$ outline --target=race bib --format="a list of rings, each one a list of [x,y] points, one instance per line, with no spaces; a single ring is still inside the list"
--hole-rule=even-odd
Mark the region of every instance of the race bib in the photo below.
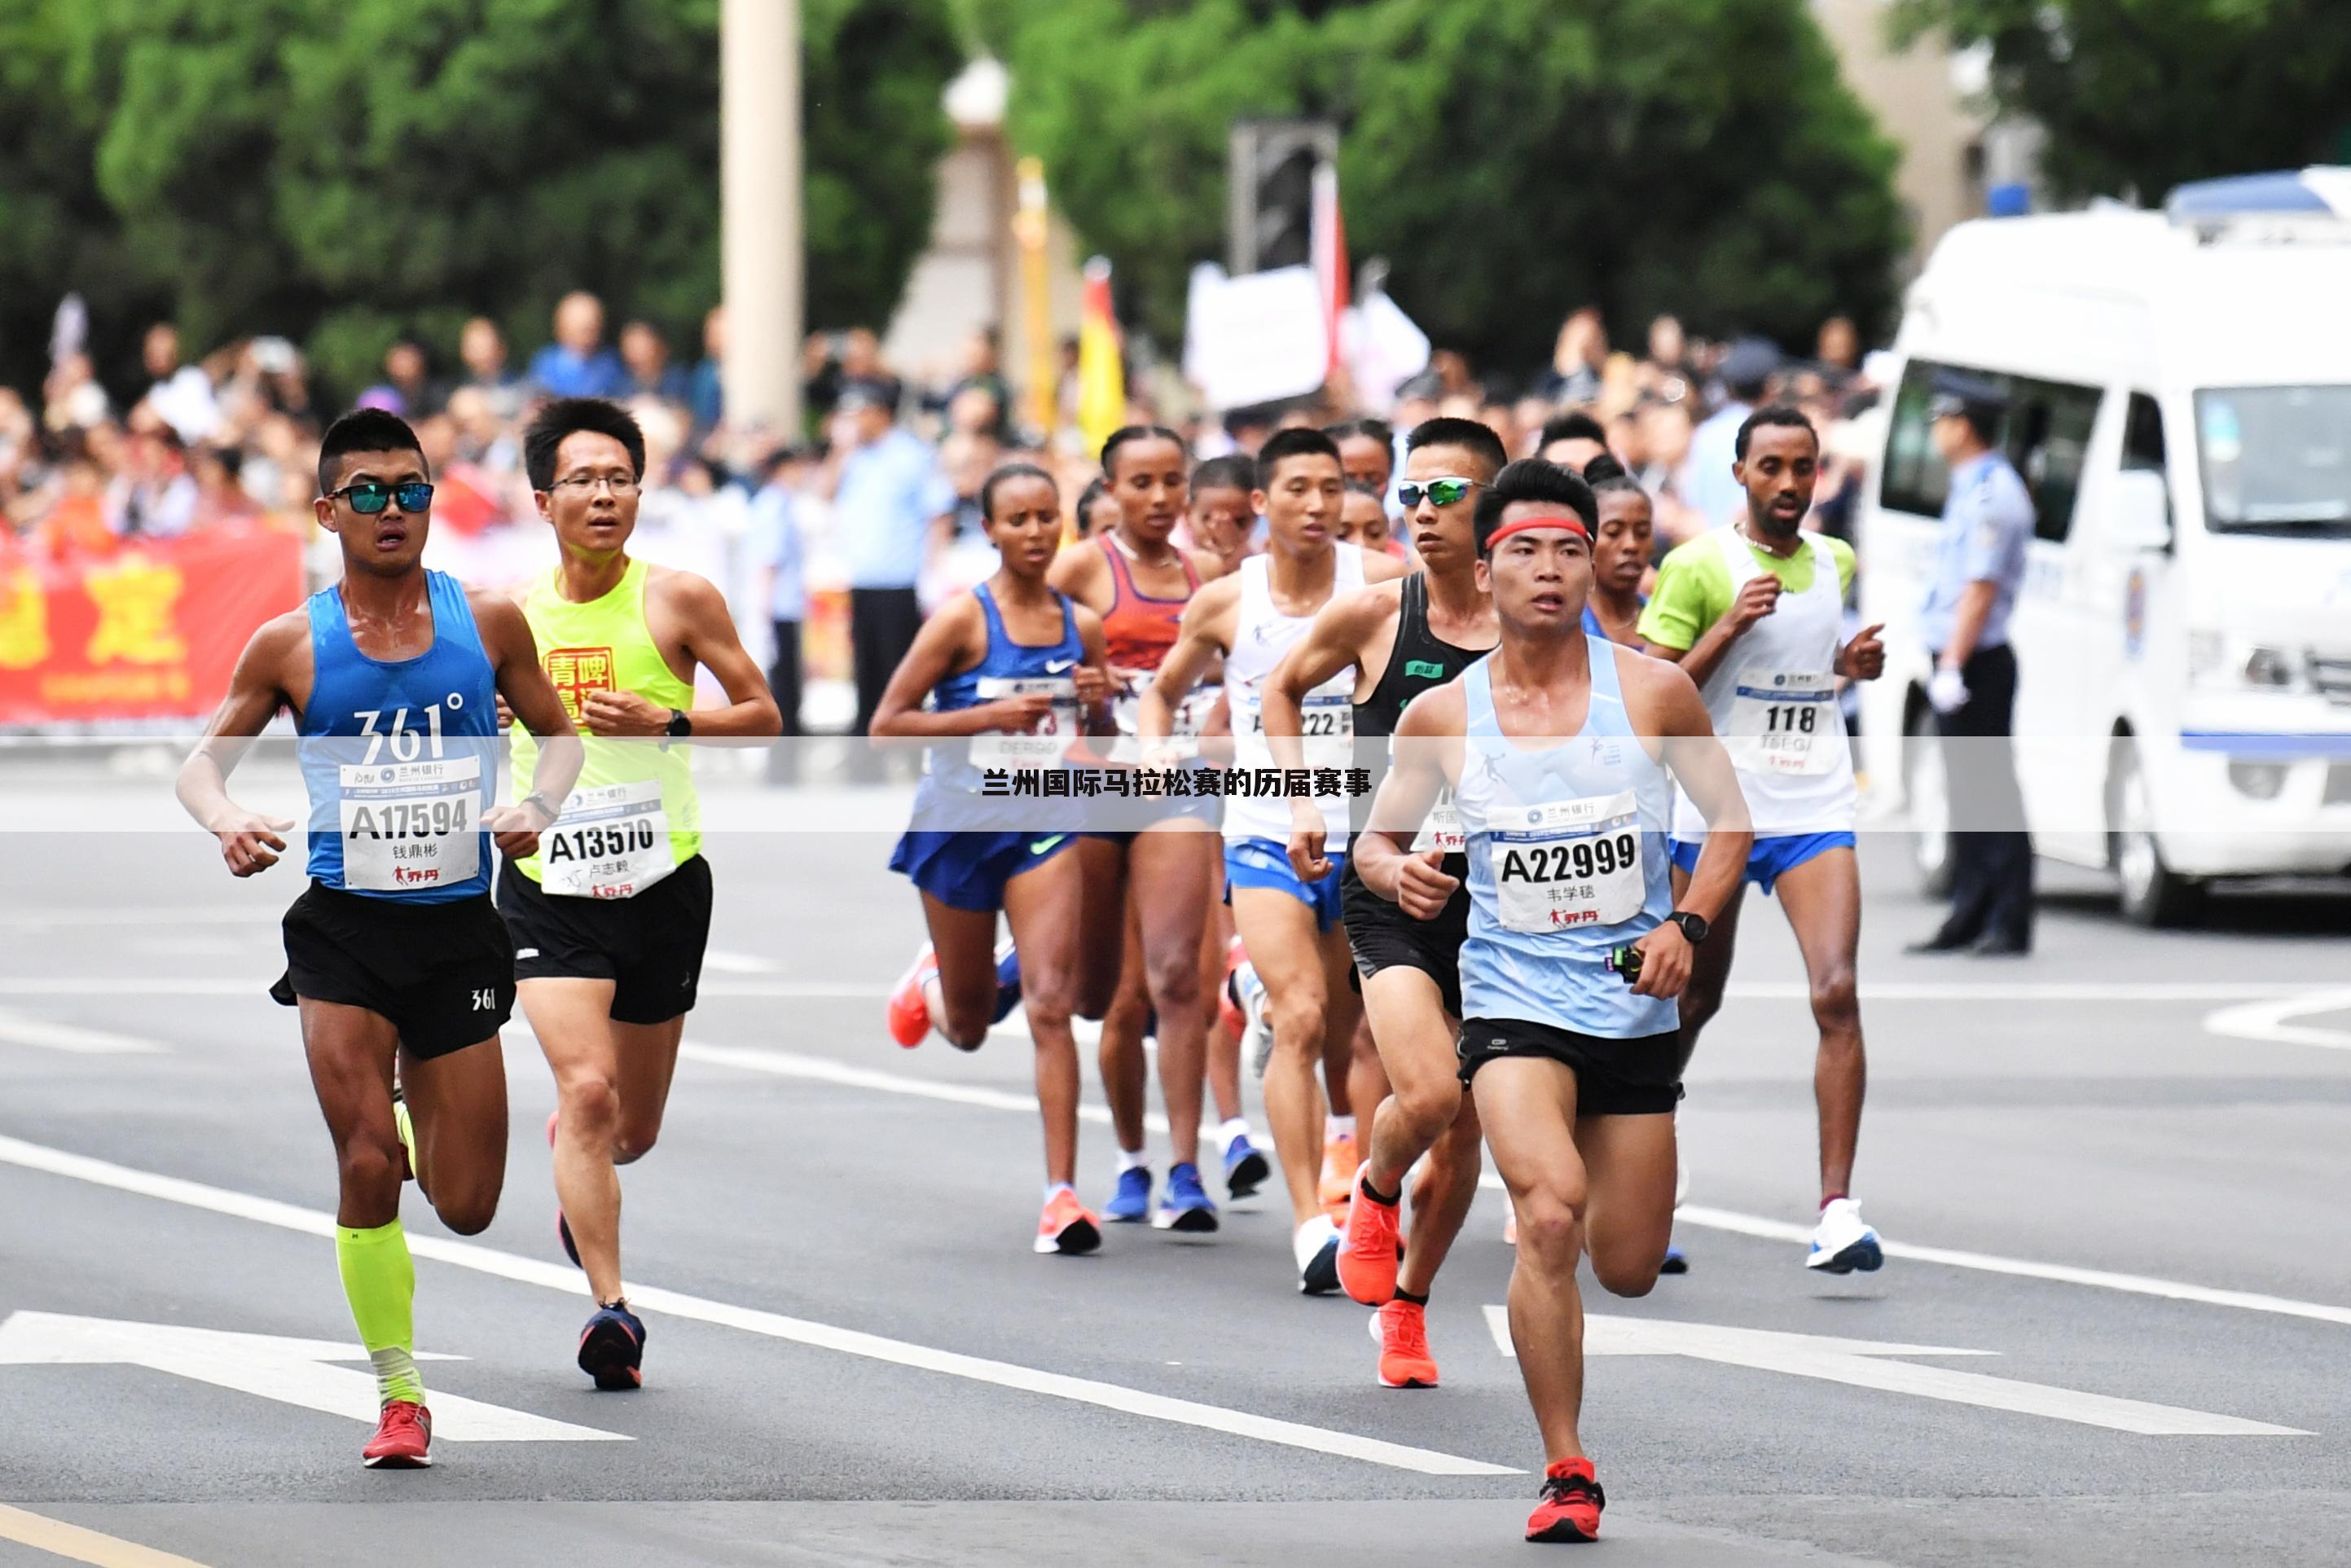
[[[481,818],[484,803],[479,755],[442,759],[340,766],[340,810],[344,885],[350,890],[399,893],[465,883],[479,874]]]
[[[1436,851],[1449,854],[1462,852],[1466,847],[1466,836],[1450,787],[1441,790],[1411,847],[1414,852]]]
[[[658,883],[676,868],[659,779],[649,779],[578,789],[567,800],[559,821],[540,837],[541,888],[550,895],[610,899],[628,898]]]
[[[1354,706],[1353,700],[1353,680],[1352,669],[1308,693],[1301,704],[1301,732],[1308,767],[1345,768],[1353,765]],[[1247,733],[1261,741],[1265,733],[1261,702],[1250,702],[1246,714]]]
[[[1629,789],[1614,796],[1499,810],[1488,821],[1488,850],[1500,921],[1508,930],[1523,933],[1543,933],[1586,925],[1613,925],[1629,921],[1644,908],[1646,888],[1636,793]]]
[[[985,677],[976,685],[979,703],[1042,694],[1050,699],[1050,707],[1029,732],[1019,734],[986,731],[971,738],[972,765],[983,768],[1030,769],[1059,765],[1081,728],[1074,680],[1065,676],[1047,677]]]
[[[1834,771],[1837,762],[1836,747],[1846,743],[1832,674],[1779,672],[1758,666],[1740,672],[1724,743],[1735,768],[1750,773],[1789,776],[1814,776]]]
[[[1215,706],[1221,687],[1196,687],[1176,706],[1171,716],[1170,738],[1179,755],[1188,757],[1197,754],[1197,739]],[[1129,674],[1129,684],[1122,687],[1113,698],[1113,716],[1122,744],[1112,755],[1121,760],[1135,760],[1140,751],[1133,743],[1139,735],[1139,716],[1142,694],[1155,677],[1146,671]]]

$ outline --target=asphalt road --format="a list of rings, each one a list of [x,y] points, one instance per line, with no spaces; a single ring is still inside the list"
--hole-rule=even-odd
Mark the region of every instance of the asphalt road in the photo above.
[[[1541,1457],[1513,1366],[1488,1322],[1510,1271],[1498,1193],[1484,1193],[1431,1309],[1442,1389],[1380,1389],[1361,1308],[1296,1294],[1282,1215],[1238,1209],[1205,1242],[1118,1227],[1092,1260],[1031,1255],[1040,1167],[1025,1040],[1008,1034],[974,1057],[889,1044],[880,1000],[920,932],[915,903],[872,833],[717,833],[715,953],[661,1147],[626,1175],[629,1277],[651,1331],[644,1391],[599,1396],[570,1365],[582,1289],[555,1247],[542,1125],[553,1090],[528,1031],[507,1034],[514,1129],[505,1207],[481,1238],[452,1239],[412,1199],[423,1350],[441,1428],[430,1472],[370,1473],[357,1463],[369,1391],[354,1344],[326,1235],[334,1176],[289,1015],[262,995],[281,965],[275,920],[301,886],[296,864],[237,883],[191,831],[0,833],[0,1563],[318,1564],[388,1554],[411,1568],[503,1563],[1514,1563]],[[1813,1192],[1810,1030],[1796,954],[1771,908],[1749,909],[1734,998],[1697,1061],[1682,1118],[1693,1272],[1634,1302],[1598,1293],[1585,1429],[1610,1494],[1605,1559],[1646,1563],[2351,1563],[2351,909],[2340,898],[2228,896],[2203,931],[2149,935],[2119,925],[2086,875],[2051,872],[2039,952],[2019,963],[1902,956],[1935,916],[1907,890],[1893,843],[1871,841],[1862,977],[1873,1078],[1857,1190],[1896,1254],[1879,1275],[1833,1281],[1800,1267]],[[1104,1196],[1113,1147],[1092,1121],[1081,1156],[1085,1196]]]

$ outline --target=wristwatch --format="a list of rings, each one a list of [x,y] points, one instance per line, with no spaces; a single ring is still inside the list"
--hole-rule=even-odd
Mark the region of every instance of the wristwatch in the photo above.
[[[685,737],[693,734],[693,722],[690,715],[684,711],[673,708],[664,734],[671,737]]]
[[[1667,915],[1667,919],[1680,927],[1687,940],[1693,946],[1704,943],[1709,928],[1708,924],[1702,916],[1691,912],[1677,911]]]
[[[535,809],[544,820],[544,825],[550,826],[558,820],[559,813],[545,798],[542,793],[535,790],[517,801],[517,807],[529,807]]]

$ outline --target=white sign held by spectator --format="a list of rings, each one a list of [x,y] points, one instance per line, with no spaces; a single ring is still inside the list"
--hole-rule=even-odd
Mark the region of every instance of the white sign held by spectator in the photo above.
[[[1195,267],[1188,294],[1185,372],[1213,409],[1232,409],[1306,394],[1322,386],[1328,353],[1322,295],[1312,268],[1301,266],[1230,277],[1212,263]]]

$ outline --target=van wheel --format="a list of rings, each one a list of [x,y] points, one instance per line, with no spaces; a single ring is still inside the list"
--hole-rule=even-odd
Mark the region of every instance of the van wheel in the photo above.
[[[2111,792],[2110,858],[2119,879],[2118,907],[2126,920],[2143,927],[2171,926],[2191,922],[2201,907],[2204,887],[2174,873],[2165,863],[2155,830],[2151,799],[2135,748],[2126,737],[2116,741]]]
[[[1950,841],[1948,779],[1940,741],[1924,703],[1914,703],[1906,717],[1902,755],[1905,804],[1911,826],[1910,848],[1915,877],[1923,895],[1939,900],[1949,895],[1953,873]]]

